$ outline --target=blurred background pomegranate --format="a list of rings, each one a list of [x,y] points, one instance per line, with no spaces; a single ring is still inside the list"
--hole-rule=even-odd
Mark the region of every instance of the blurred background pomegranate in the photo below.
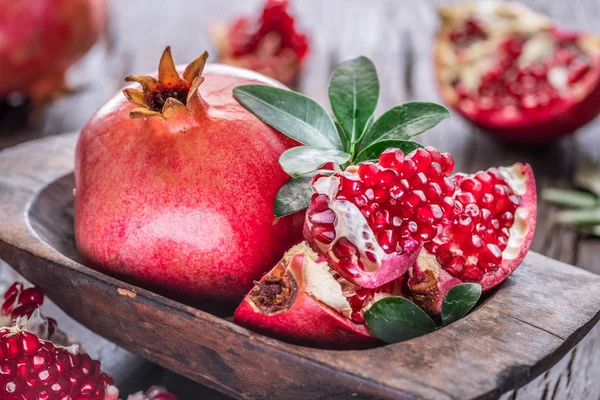
[[[65,71],[90,49],[106,26],[107,6],[106,0],[44,0],[26,1],[0,0],[0,75],[0,98],[6,98],[14,93],[20,93],[36,106],[41,106],[68,88],[65,82]]]

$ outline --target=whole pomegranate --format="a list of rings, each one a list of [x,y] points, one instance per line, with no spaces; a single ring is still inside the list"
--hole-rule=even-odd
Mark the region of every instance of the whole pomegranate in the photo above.
[[[274,78],[288,85],[294,84],[298,77],[308,54],[309,44],[306,35],[299,31],[294,18],[288,10],[288,0],[266,0],[260,18],[256,19],[246,16],[239,17],[229,26],[221,23],[212,26],[211,33],[219,52],[219,58],[222,63],[243,67],[257,71]]]
[[[402,294],[402,279],[392,281],[378,289],[366,289],[353,284],[342,277],[328,263],[326,258],[314,252],[305,241],[291,248],[276,266],[257,283],[234,313],[234,323],[293,342],[335,348],[358,347],[368,347],[380,343],[364,323],[364,313],[375,301],[388,296]]]
[[[536,187],[532,170],[529,165],[518,163],[510,167],[493,168],[470,175],[460,173],[453,176],[457,186],[454,196],[455,204],[454,215],[445,225],[440,235],[425,245],[415,264],[410,270],[407,282],[415,301],[424,309],[432,314],[439,313],[444,295],[452,287],[461,282],[475,282],[481,285],[484,292],[495,287],[506,279],[520,264],[528,252],[532,242],[537,218]]]
[[[367,288],[376,288],[403,275],[414,262],[423,244],[433,239],[437,235],[443,219],[451,215],[454,207],[453,193],[455,189],[454,182],[448,176],[454,166],[454,161],[448,153],[441,153],[432,147],[417,149],[405,156],[400,149],[388,149],[381,154],[378,163],[366,162],[326,177],[317,177],[313,184],[315,192],[306,214],[304,236],[314,249],[325,256],[333,268],[346,279],[357,285]]]
[[[596,117],[600,111],[600,38],[583,33],[569,32],[554,25],[551,20],[518,3],[483,1],[449,6],[441,9],[442,24],[436,40],[435,62],[438,82],[443,98],[468,120],[499,137],[513,141],[534,143],[547,142],[573,132]]]
[[[13,92],[22,92],[35,104],[40,104],[49,100],[61,90],[65,88],[64,76],[66,69],[83,56],[94,43],[106,25],[107,4],[106,0],[46,0],[26,1],[0,0],[0,65],[0,99]]]
[[[126,80],[141,83],[143,92],[130,87],[112,99],[95,114],[83,129],[76,150],[75,177],[75,232],[78,249],[83,259],[109,273],[125,277],[160,291],[196,299],[207,297],[229,300],[240,299],[252,286],[252,281],[268,270],[281,255],[301,238],[302,215],[279,218],[272,217],[275,194],[288,178],[277,162],[281,153],[297,143],[272,129],[244,109],[232,96],[232,88],[249,83],[283,86],[257,73],[225,65],[205,65],[207,54],[202,55],[184,68],[179,69],[183,74],[181,79],[167,47],[161,58],[157,77],[134,75]]]

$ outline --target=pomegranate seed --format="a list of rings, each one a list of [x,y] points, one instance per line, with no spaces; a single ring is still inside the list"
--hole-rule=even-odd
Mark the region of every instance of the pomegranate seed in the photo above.
[[[452,156],[448,153],[442,153],[440,158],[440,164],[442,168],[442,173],[446,174],[450,174],[453,170],[455,163]]]
[[[483,277],[483,271],[477,267],[478,266],[471,264],[467,264],[464,268],[461,274],[460,275],[461,280],[462,280],[466,282],[479,282]]]
[[[454,257],[446,264],[445,269],[448,273],[449,272],[452,276],[457,277],[461,274],[464,268],[464,261],[462,258],[458,257]]]
[[[364,321],[364,316],[362,312],[352,312],[351,314],[351,318],[350,318],[354,323],[359,324],[364,324],[365,320]]]
[[[471,203],[475,203],[478,201],[477,200],[473,194],[468,192],[461,192],[456,195],[456,200],[460,201],[463,205],[466,205]]]
[[[389,148],[382,153],[379,158],[379,164],[383,167],[388,168],[392,168],[401,171],[403,167],[404,161],[404,154],[401,150],[393,148]]]

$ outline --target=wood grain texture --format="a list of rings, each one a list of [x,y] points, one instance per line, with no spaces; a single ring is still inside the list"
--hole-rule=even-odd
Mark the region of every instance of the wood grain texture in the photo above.
[[[376,63],[382,82],[382,90],[378,113],[398,103],[409,100],[440,101],[433,78],[431,58],[432,40],[436,25],[435,6],[448,1],[372,0],[296,0],[294,7],[303,26],[312,34],[313,51],[298,89],[326,105],[327,99],[327,84],[331,70],[341,60],[361,54],[368,55]],[[257,9],[260,0],[174,0],[167,2],[135,0],[122,1],[112,1],[110,40],[97,45],[83,61],[70,71],[71,83],[84,86],[84,90],[74,96],[64,98],[55,103],[34,123],[22,130],[7,130],[0,126],[0,148],[37,137],[51,135],[81,128],[92,112],[122,86],[122,77],[130,73],[155,70],[158,56],[166,44],[173,45],[175,60],[182,63],[190,60],[205,48],[215,54],[205,29],[209,22]],[[422,137],[425,142],[452,153],[457,161],[457,169],[471,172],[491,166],[526,161],[533,165],[539,187],[554,186],[569,187],[572,173],[582,155],[587,154],[600,161],[599,121],[589,124],[575,136],[541,149],[517,148],[499,144],[456,116]],[[550,371],[522,389],[510,394],[509,398],[576,398],[597,400],[600,396],[600,385],[596,378],[600,372],[600,327],[596,327],[581,344]],[[538,228],[532,249],[549,256],[600,274],[600,241],[576,235],[569,228],[554,229],[547,225],[548,217],[556,210],[540,203]],[[600,17],[600,3],[594,0],[575,0],[567,2],[540,0],[526,0],[533,7],[558,19],[566,26],[600,33],[597,22]],[[194,399],[194,392],[190,390],[188,398]],[[106,363],[112,358],[108,355],[102,362]],[[4,171],[0,168],[0,182]]]
[[[0,255],[26,278],[44,289],[49,297],[70,315],[94,331],[129,350],[210,387],[239,398],[267,398],[287,396],[300,399],[375,398],[441,398],[494,398],[509,390],[522,386],[554,365],[584,337],[600,318],[600,276],[531,252],[522,265],[505,284],[477,310],[454,324],[428,335],[406,342],[360,351],[330,351],[291,345],[248,331],[212,314],[176,302],[97,272],[78,263],[72,232],[73,181],[71,170],[76,134],[71,134],[27,143],[0,153],[0,167],[5,173],[0,182],[0,219],[5,222],[0,228]],[[562,294],[552,302],[544,301],[557,292]],[[36,154],[36,158],[21,162],[27,154]],[[578,291],[570,290],[572,284]]]

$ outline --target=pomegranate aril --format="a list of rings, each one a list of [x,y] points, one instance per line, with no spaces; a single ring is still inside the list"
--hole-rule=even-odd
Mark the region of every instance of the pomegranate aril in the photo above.
[[[391,169],[385,169],[379,171],[377,175],[377,179],[380,185],[385,188],[389,188],[395,186],[399,180],[399,176],[397,172]]]
[[[454,257],[447,263],[444,269],[454,277],[458,277],[462,272],[464,268],[464,260],[460,257]]]
[[[379,158],[379,164],[383,167],[388,168],[392,168],[400,171],[403,167],[404,161],[404,154],[401,150],[393,148],[389,148],[382,153]]]
[[[388,211],[386,210],[380,210],[375,213],[373,217],[373,224],[376,229],[381,229],[389,225],[390,223],[390,215]]]
[[[445,174],[449,174],[453,171],[455,163],[452,156],[448,153],[442,153],[440,159],[440,164],[442,168],[442,173]]]
[[[427,150],[423,148],[418,148],[410,153],[407,157],[413,161],[417,165],[417,170],[421,172],[425,171],[427,167],[431,164],[432,160],[431,156]]]
[[[429,241],[436,237],[437,233],[437,229],[433,226],[429,225],[420,225],[418,228],[418,232],[419,238],[423,241]]]
[[[365,321],[363,313],[359,311],[360,312],[352,312],[351,315],[350,319],[355,323],[358,324],[364,324]]]
[[[392,230],[384,230],[378,232],[376,236],[377,237],[377,241],[384,251],[388,253],[392,252],[396,250],[396,240],[394,234]]]
[[[460,275],[461,280],[465,281],[466,282],[479,282],[483,277],[483,271],[477,267],[478,266],[473,264],[469,264],[464,267],[462,272]]]
[[[417,218],[422,222],[429,224],[433,224],[438,221],[443,217],[443,211],[439,205],[435,204],[428,204],[430,205],[425,205],[418,208],[417,213]]]
[[[335,238],[335,229],[333,224],[324,224],[322,225],[317,225],[313,226],[312,233],[316,240],[322,243],[327,244],[332,243]]]
[[[483,186],[482,185],[479,181],[473,178],[469,177],[461,181],[459,185],[460,190],[472,193],[476,198],[480,197]]]
[[[373,163],[366,162],[361,164],[360,164],[358,169],[358,173],[363,182],[369,187],[373,186],[376,182],[375,183],[375,178],[379,170],[378,166]]]
[[[334,255],[338,258],[350,258],[358,254],[358,250],[355,245],[350,242],[346,237],[342,237],[335,244],[332,249]]]
[[[341,186],[340,190],[342,194],[347,195],[345,196],[353,197],[362,193],[362,185],[360,181],[350,174],[345,174],[343,173],[340,177],[340,182]]]
[[[502,261],[502,250],[495,244],[491,243],[487,243],[483,249],[480,254],[480,258],[485,261],[487,261],[498,264]]]
[[[591,70],[591,66],[583,61],[575,60],[571,66],[569,72],[568,78],[568,82],[570,85],[578,82]]]
[[[330,209],[326,209],[326,210],[319,212],[311,212],[308,216],[309,220],[313,223],[326,224],[333,224],[335,221],[335,213]]]
[[[468,192],[459,192],[456,196],[456,200],[460,201],[463,205],[466,205],[471,203],[475,203],[478,201],[477,200],[473,194]]]

